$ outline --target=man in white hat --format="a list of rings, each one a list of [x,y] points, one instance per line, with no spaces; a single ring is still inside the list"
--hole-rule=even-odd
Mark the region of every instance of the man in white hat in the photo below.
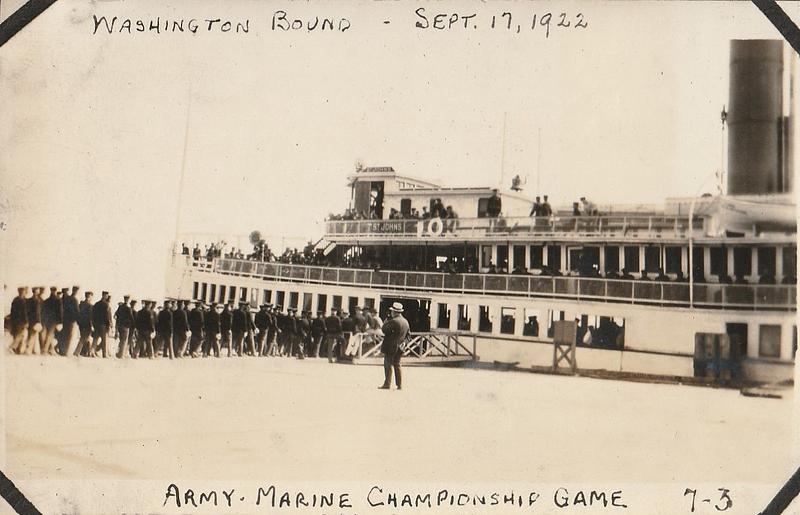
[[[402,353],[401,346],[409,332],[409,325],[407,320],[403,316],[403,305],[398,302],[394,302],[390,308],[389,315],[389,320],[382,326],[382,330],[384,337],[381,347],[381,351],[384,355],[384,366],[385,380],[380,389],[390,389],[392,377],[392,370],[394,367],[395,379],[397,389],[401,389],[402,383],[400,361]]]

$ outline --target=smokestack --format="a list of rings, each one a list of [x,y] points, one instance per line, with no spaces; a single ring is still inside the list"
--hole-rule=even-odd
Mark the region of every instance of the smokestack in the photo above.
[[[730,48],[730,79],[728,125],[728,193],[732,195],[764,194],[784,191],[783,145],[784,141],[783,98],[783,42],[779,40],[732,40]]]

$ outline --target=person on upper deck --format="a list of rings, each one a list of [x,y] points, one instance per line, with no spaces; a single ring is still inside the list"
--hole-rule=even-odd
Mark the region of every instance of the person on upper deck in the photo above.
[[[492,196],[488,198],[487,206],[486,210],[487,216],[494,218],[498,217],[502,210],[502,199],[499,197],[497,189],[492,189]]]
[[[580,216],[581,214],[581,212],[579,208],[579,203],[577,202],[573,202],[572,215],[573,216]]]
[[[453,219],[459,218],[457,214],[454,210],[450,204],[446,208],[444,218]]]
[[[579,198],[583,208],[583,214],[589,216],[594,216],[598,214],[597,206],[592,202],[586,199],[586,197]]]
[[[634,280],[634,276],[631,274],[627,268],[623,267],[622,272],[621,279],[626,280]]]
[[[659,267],[657,270],[657,275],[655,279],[655,281],[659,281],[666,282],[670,281],[670,278],[664,273],[663,269]]]
[[[540,216],[546,216],[548,217],[552,215],[552,210],[551,206],[548,201],[548,197],[549,196],[545,195],[543,197],[543,201],[540,207]]]
[[[537,217],[541,215],[541,207],[540,196],[536,196],[530,212],[529,217]]]

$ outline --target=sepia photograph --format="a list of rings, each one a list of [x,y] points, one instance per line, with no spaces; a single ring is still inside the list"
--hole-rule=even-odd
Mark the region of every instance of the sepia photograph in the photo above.
[[[0,274],[4,330],[0,364],[0,513],[512,514],[517,513],[747,514],[800,513],[800,436],[795,394],[797,338],[797,119],[800,106],[800,2],[693,2],[317,0],[49,0],[0,2]]]

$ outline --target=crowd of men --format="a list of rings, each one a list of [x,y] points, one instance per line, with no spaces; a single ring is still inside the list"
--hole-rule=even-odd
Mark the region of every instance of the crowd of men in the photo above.
[[[383,323],[375,309],[355,307],[351,314],[335,308],[327,318],[320,310],[314,318],[309,311],[266,304],[256,310],[247,303],[206,304],[199,302],[180,300],[165,300],[158,308],[153,300],[142,300],[140,306],[126,295],[113,311],[111,297],[105,290],[95,303],[93,292],[86,291],[82,300],[78,300],[79,287],[75,286],[70,293],[69,288],[50,288],[50,295],[43,299],[44,287],[33,288],[30,294],[27,287],[18,287],[18,295],[13,299],[6,327],[12,335],[11,351],[18,354],[32,354],[93,357],[142,358],[165,357],[169,358],[221,356],[292,356],[302,359],[308,356],[320,357],[322,351],[330,361],[351,359],[358,345],[378,345],[383,339]],[[117,349],[109,349],[109,338],[117,340]]]

